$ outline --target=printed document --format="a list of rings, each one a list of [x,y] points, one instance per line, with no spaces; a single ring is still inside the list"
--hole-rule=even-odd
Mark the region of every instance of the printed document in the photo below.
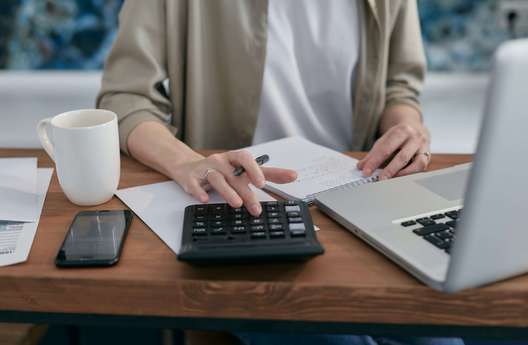
[[[11,221],[15,221],[32,222],[38,220],[38,196],[36,191],[37,185],[37,158],[0,158],[0,220]]]
[[[34,222],[19,222],[0,220],[0,266],[4,266],[23,262],[27,260],[37,229],[38,223],[51,178],[53,169],[36,169],[37,220]]]

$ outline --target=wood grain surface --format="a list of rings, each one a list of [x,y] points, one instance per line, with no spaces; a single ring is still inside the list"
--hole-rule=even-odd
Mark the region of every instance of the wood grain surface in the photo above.
[[[367,323],[528,327],[528,277],[524,276],[482,288],[449,295],[438,293],[420,283],[363,242],[312,207],[314,221],[321,229],[317,235],[326,250],[325,254],[303,263],[289,263],[230,265],[210,267],[196,267],[177,261],[174,253],[139,219],[135,216],[119,265],[109,268],[59,269],[54,266],[54,257],[75,214],[79,211],[89,209],[120,209],[127,208],[116,198],[98,207],[84,208],[73,205],[65,197],[54,174],[28,262],[10,267],[0,268],[0,310],[115,315],[224,318]],[[123,156],[120,188],[164,181],[165,177],[128,158]],[[50,167],[52,163],[43,151],[2,149],[0,157],[17,156],[37,156],[39,167]],[[435,155],[431,170],[469,161],[471,156]],[[360,157],[362,153],[351,153],[355,157]]]

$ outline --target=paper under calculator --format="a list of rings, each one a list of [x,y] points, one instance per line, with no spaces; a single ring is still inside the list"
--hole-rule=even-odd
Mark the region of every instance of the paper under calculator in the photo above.
[[[306,204],[301,201],[269,201],[262,203],[262,214],[258,217],[251,216],[245,208],[232,208],[227,204],[191,205],[185,209],[185,214],[181,250],[178,258],[183,261],[209,263],[232,261],[260,261],[305,258],[321,254],[325,252],[317,239],[310,213]]]

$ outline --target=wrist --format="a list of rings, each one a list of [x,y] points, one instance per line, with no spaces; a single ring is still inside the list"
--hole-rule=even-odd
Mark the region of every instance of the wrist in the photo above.
[[[185,168],[187,165],[204,159],[204,156],[198,153],[187,147],[187,149],[182,150],[178,150],[171,155],[174,158],[164,160],[164,169],[167,173],[165,174],[172,179],[179,183],[182,181],[183,176],[187,173]]]
[[[406,124],[415,128],[418,129],[423,127],[423,123],[421,114],[413,107],[403,104],[398,105],[394,105],[390,107],[385,109],[382,116],[380,120],[380,125],[379,129],[381,136],[394,126]]]

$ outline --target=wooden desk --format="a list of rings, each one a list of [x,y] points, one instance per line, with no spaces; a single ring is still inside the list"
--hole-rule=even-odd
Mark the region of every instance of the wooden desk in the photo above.
[[[0,269],[0,321],[95,324],[110,324],[203,329],[212,329],[387,334],[444,335],[527,336],[528,316],[528,275],[487,287],[451,295],[440,294],[423,285],[314,208],[312,212],[315,222],[322,230],[317,234],[327,253],[304,263],[286,263],[208,267],[195,267],[177,261],[174,254],[136,217],[133,222],[120,263],[116,267],[99,269],[57,269],[54,265],[54,258],[74,215],[83,209],[68,202],[62,192],[54,174],[28,263]],[[167,178],[125,157],[122,161],[121,188],[163,181]],[[0,150],[0,156],[38,156],[41,168],[51,166],[51,162],[41,150]],[[438,155],[433,158],[432,169],[469,161],[471,156]],[[121,209],[125,206],[116,197],[106,204],[89,209]]]

